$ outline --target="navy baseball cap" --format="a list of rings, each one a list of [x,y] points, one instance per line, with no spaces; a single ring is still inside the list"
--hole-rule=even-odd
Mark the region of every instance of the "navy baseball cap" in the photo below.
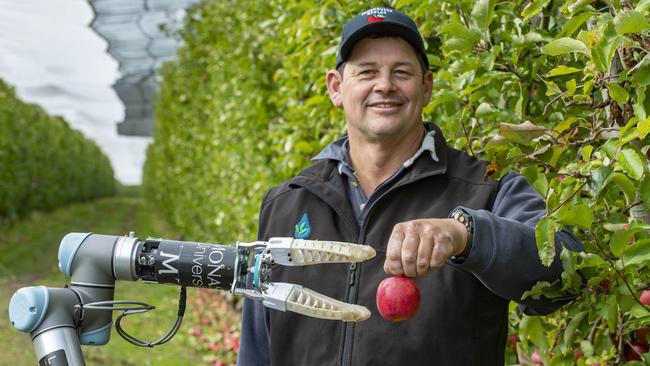
[[[363,12],[349,21],[345,26],[342,34],[336,61],[336,68],[338,68],[348,57],[355,44],[362,39],[375,34],[399,36],[408,42],[414,49],[423,62],[426,69],[430,69],[424,46],[424,42],[414,21],[407,15],[391,8],[382,7],[378,7]]]

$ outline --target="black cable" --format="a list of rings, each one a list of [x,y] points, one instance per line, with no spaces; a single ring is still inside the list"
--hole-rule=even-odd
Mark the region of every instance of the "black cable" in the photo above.
[[[186,295],[187,291],[185,286],[181,286],[179,297],[179,302],[177,318],[171,329],[161,338],[157,341],[147,342],[139,339],[131,335],[125,331],[121,324],[123,318],[130,315],[143,313],[156,308],[146,303],[131,301],[108,301],[98,302],[75,306],[75,312],[79,318],[82,318],[84,309],[105,310],[115,311],[120,310],[125,310],[115,319],[115,329],[119,335],[131,344],[142,347],[152,347],[163,344],[172,339],[180,328],[186,308]],[[116,305],[124,305],[126,304],[137,305],[135,306],[113,306]]]
[[[130,343],[142,347],[152,347],[166,343],[174,337],[181,325],[186,306],[186,287],[182,285],[179,295],[179,310],[177,314],[177,318],[171,329],[159,340],[152,342],[143,341],[129,334],[122,328],[121,323],[122,318],[135,313],[140,313],[148,310],[127,310],[117,317],[115,326],[117,333]]]

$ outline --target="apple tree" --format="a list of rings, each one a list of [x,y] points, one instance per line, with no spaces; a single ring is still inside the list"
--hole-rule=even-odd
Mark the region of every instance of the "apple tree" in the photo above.
[[[427,1],[399,0],[380,2],[273,0],[266,2],[243,0],[237,3],[204,1],[190,11],[180,36],[185,42],[176,60],[165,66],[157,110],[155,143],[149,149],[145,177],[146,191],[179,229],[196,240],[239,240],[254,236],[258,206],[267,188],[307,167],[310,158],[344,131],[344,117],[327,99],[324,75],[333,66],[341,30],[346,20],[371,6],[390,5],[411,15],[421,28],[434,75],[434,95],[424,117],[439,124],[451,145],[491,163],[485,175],[498,177],[513,169],[522,173],[546,200],[546,214],[535,228],[541,263],[548,264],[558,255],[566,268],[560,282],[538,284],[525,295],[574,300],[549,316],[527,317],[511,306],[511,342],[507,349],[508,363],[558,365],[641,364],[650,362],[647,336],[650,308],[642,293],[650,288],[650,170],[649,166],[650,98],[645,97],[650,78],[650,1],[539,0],[499,2],[492,0]],[[554,252],[554,231],[570,230],[584,243],[584,253]]]

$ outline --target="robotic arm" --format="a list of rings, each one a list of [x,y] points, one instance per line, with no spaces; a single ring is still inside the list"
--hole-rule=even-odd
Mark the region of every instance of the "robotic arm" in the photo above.
[[[304,240],[291,238],[272,238],[268,241],[245,243],[239,242],[234,246],[150,238],[141,241],[132,233],[128,236],[117,236],[88,233],[70,233],[63,238],[59,250],[59,269],[71,278],[70,285],[63,288],[51,288],[40,286],[21,288],[12,297],[9,307],[10,320],[18,330],[30,333],[35,352],[40,365],[85,365],[80,345],[103,345],[109,341],[112,324],[112,310],[124,310],[116,320],[116,329],[120,335],[133,344],[150,347],[167,342],[176,332],[180,326],[184,312],[186,287],[198,287],[228,290],[234,294],[262,300],[265,306],[282,311],[290,311],[318,318],[356,322],[369,318],[371,312],[363,306],[344,303],[295,284],[269,282],[270,274],[274,265],[295,266],[324,263],[358,262],[373,258],[376,253],[372,247],[340,242]],[[131,301],[114,301],[114,285],[116,280],[174,284],[182,287],[177,321],[167,335],[155,342],[143,342],[131,336],[122,329],[120,322],[123,316],[152,310],[153,306],[144,303]]]

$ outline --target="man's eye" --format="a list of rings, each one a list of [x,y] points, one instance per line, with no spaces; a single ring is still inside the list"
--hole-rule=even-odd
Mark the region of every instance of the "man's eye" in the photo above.
[[[374,70],[370,69],[366,69],[362,70],[357,74],[362,75],[370,75],[374,73]]]
[[[393,72],[399,76],[403,76],[405,77],[407,76],[411,76],[412,74],[412,73],[406,70],[396,70]]]

